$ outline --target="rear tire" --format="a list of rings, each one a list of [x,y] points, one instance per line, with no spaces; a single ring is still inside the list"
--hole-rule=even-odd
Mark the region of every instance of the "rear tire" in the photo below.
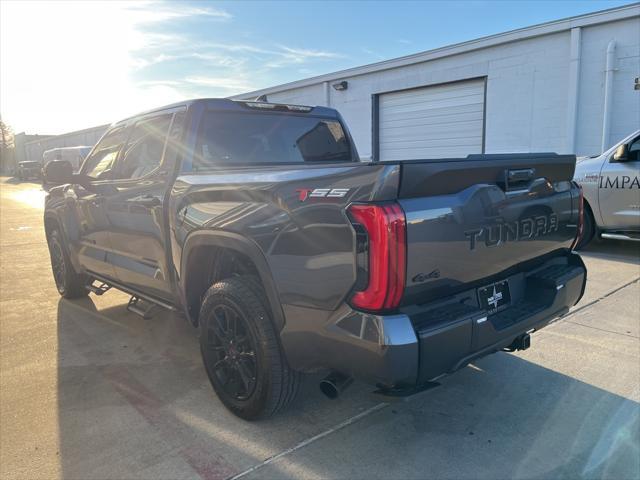
[[[52,270],[57,289],[61,296],[68,299],[79,298],[88,295],[89,292],[87,288],[88,283],[88,277],[82,274],[78,274],[71,263],[67,249],[58,230],[54,229],[49,236],[48,241]]]
[[[584,213],[584,217],[583,234],[581,238],[576,246],[576,250],[581,250],[585,248],[591,241],[595,235],[595,222],[592,211],[589,206],[585,204]]]
[[[238,417],[248,420],[254,420],[271,416],[284,408],[293,401],[298,391],[301,375],[289,368],[277,337],[262,289],[257,281],[243,276],[225,279],[212,285],[206,293],[201,306],[199,321],[200,346],[204,365],[213,388],[224,405]]]

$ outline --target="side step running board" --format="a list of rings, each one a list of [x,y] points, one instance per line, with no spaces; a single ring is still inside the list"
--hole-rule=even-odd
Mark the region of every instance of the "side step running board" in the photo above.
[[[131,312],[140,316],[145,319],[150,319],[152,315],[151,314],[156,305],[147,301],[143,300],[136,296],[131,296],[127,306],[127,310]]]
[[[150,318],[152,309],[157,306],[173,312],[180,312],[180,310],[173,305],[167,302],[138,292],[128,287],[110,279],[91,272],[88,273],[98,282],[102,283],[98,286],[92,285],[86,286],[89,290],[97,295],[101,295],[110,289],[114,288],[130,295],[131,296],[126,309],[145,318]]]
[[[103,282],[96,286],[93,282],[85,288],[89,289],[88,290],[98,296],[100,296],[107,292],[107,291],[111,289],[111,286]]]
[[[626,234],[610,233],[603,233],[602,232],[601,237],[607,239],[621,240],[628,241],[636,241],[636,242],[640,241],[640,237],[632,236]]]

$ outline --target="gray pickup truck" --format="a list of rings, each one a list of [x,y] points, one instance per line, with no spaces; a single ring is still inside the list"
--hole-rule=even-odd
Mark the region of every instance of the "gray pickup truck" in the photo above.
[[[361,163],[349,133],[337,111],[327,108],[203,98],[162,108],[115,123],[92,150],[77,174],[68,162],[55,161],[46,165],[46,181],[54,186],[46,198],[44,221],[56,286],[63,298],[74,298],[93,292],[99,295],[113,287],[131,294],[129,309],[146,317],[154,305],[182,312],[198,331],[203,361],[215,392],[233,413],[248,420],[271,415],[289,403],[297,392],[301,372],[326,371],[321,390],[333,398],[354,378],[373,384],[379,394],[389,397],[404,397],[431,387],[442,377],[489,353],[529,348],[531,334],[565,313],[582,298],[587,274],[580,256],[572,251],[581,234],[582,193],[573,180],[575,156],[550,154],[471,155],[465,158]]]

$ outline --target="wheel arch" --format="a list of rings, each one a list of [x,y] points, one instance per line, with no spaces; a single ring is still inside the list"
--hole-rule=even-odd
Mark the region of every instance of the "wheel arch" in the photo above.
[[[595,213],[592,206],[590,201],[585,197],[583,201],[584,201],[585,210],[586,212],[587,208],[594,222],[594,227],[599,228],[598,224],[596,220]]]
[[[585,197],[584,201],[585,215],[590,215],[593,223],[593,236],[597,236],[601,230],[601,226],[599,224],[597,216],[596,218],[596,213],[593,208],[589,201]]]
[[[194,231],[189,235],[183,247],[180,266],[180,288],[187,316],[190,321],[195,327],[198,323],[198,317],[201,297],[215,280],[221,280],[225,273],[255,273],[260,280],[266,294],[275,328],[278,332],[284,327],[285,321],[276,285],[265,257],[255,242],[239,234],[221,231],[203,231]],[[212,269],[216,268],[218,263],[239,265],[248,271],[235,271],[223,266],[218,276],[212,277]]]

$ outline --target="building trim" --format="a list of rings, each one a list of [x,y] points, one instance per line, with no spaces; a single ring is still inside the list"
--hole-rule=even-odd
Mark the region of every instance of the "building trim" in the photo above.
[[[341,79],[354,77],[430,61],[437,59],[513,42],[565,31],[569,31],[574,28],[583,27],[633,18],[640,16],[640,3],[633,4],[548,22],[488,36],[410,55],[352,68],[253,91],[229,97],[233,99],[250,99],[263,95],[316,85],[323,82],[330,82]]]

